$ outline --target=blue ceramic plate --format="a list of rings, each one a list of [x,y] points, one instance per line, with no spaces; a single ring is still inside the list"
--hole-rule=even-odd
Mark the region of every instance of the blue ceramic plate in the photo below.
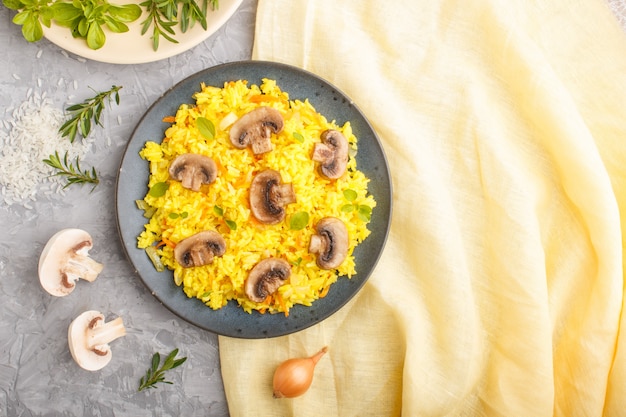
[[[124,249],[142,281],[162,304],[184,320],[217,334],[233,337],[250,339],[274,337],[297,332],[322,321],[338,310],[360,290],[376,266],[386,241],[391,219],[392,188],[389,170],[381,143],[365,117],[348,97],[326,81],[313,74],[291,66],[268,62],[244,61],[216,66],[202,71],[184,80],[165,93],[147,112],[136,127],[129,141],[120,165],[116,189],[117,223]],[[297,305],[291,308],[289,316],[274,314],[246,313],[233,301],[219,310],[212,310],[197,299],[188,298],[180,287],[175,285],[172,271],[157,272],[143,249],[136,248],[137,237],[142,231],[146,221],[141,210],[137,209],[135,200],[141,200],[146,195],[149,172],[148,163],[139,157],[139,153],[147,140],[160,142],[169,124],[162,122],[163,117],[174,115],[182,103],[194,104],[192,95],[200,89],[200,83],[222,87],[225,82],[246,78],[251,84],[260,84],[263,78],[275,79],[282,90],[288,92],[290,99],[308,99],[319,113],[341,125],[349,120],[359,141],[359,148],[356,158],[358,168],[371,180],[368,189],[377,202],[369,227],[372,234],[354,250],[357,273],[352,278],[340,277],[324,298],[315,301],[311,307]]]

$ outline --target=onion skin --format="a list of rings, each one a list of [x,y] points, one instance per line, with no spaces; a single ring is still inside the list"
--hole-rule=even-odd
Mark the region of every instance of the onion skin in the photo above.
[[[273,394],[274,398],[292,398],[297,397],[305,393],[309,388],[312,382],[315,367],[320,358],[328,351],[328,347],[323,347],[319,352],[312,356],[307,358],[295,358],[289,359],[280,364],[275,371],[273,379]]]

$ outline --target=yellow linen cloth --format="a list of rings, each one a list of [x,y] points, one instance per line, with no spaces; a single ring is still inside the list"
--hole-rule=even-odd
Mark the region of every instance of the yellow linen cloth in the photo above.
[[[604,0],[259,0],[253,58],[289,63],[321,75],[349,95],[370,119],[385,148],[393,178],[394,210],[389,240],[377,268],[362,291],[347,306],[323,322],[296,334],[265,340],[243,340],[219,337],[222,372],[231,416],[623,416],[626,411],[626,337],[623,318],[623,228],[620,221],[626,214],[626,37]],[[329,351],[318,363],[310,391],[295,399],[272,399],[273,369],[286,358],[311,355],[327,344]]]

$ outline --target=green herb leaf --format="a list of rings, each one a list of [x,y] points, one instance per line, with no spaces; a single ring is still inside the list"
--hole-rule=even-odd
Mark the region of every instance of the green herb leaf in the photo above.
[[[291,216],[290,221],[290,229],[293,230],[300,230],[304,229],[307,225],[309,221],[309,216],[308,212],[300,211]]]
[[[220,206],[214,205],[213,209],[216,215],[220,217],[224,217],[224,210]],[[228,227],[232,230],[236,230],[237,226],[236,222],[232,221],[233,220],[224,219],[225,222]]]
[[[110,16],[120,22],[128,23],[133,22],[138,19],[141,15],[142,11],[140,7],[136,4],[128,4],[124,5],[110,5],[108,11]]]
[[[105,101],[110,100],[113,96],[117,104],[119,104],[119,90],[123,87],[119,86],[113,86],[110,90],[103,92],[96,93],[94,97],[85,100],[81,103],[72,105],[65,109],[70,118],[59,128],[59,133],[64,137],[68,137],[72,143],[78,134],[85,137],[90,134],[92,126],[92,120],[97,125],[102,125],[100,121],[101,114],[104,107]]]
[[[355,201],[358,195],[356,191],[351,189],[347,189],[342,192],[347,201]]]
[[[35,42],[41,40],[43,36],[43,29],[41,24],[38,19],[34,16],[28,15],[22,27],[22,33],[25,39],[30,42]]]
[[[294,132],[293,135],[294,139],[300,143],[303,143],[305,140],[304,136],[301,134],[297,132]]]
[[[140,379],[138,391],[141,391],[145,389],[157,388],[156,384],[159,382],[169,384],[173,383],[165,380],[165,372],[180,366],[186,361],[186,357],[175,359],[178,353],[178,349],[174,349],[165,359],[160,367],[161,359],[160,354],[157,352],[153,355],[150,368],[146,372],[145,376]]]
[[[153,197],[158,198],[164,196],[170,185],[165,182],[158,182],[153,185],[150,189],[148,194]]]
[[[94,23],[90,24],[87,33],[87,37],[86,39],[88,47],[94,50],[100,49],[104,44],[106,40],[105,34],[100,24],[94,22]]]
[[[237,228],[237,223],[231,220],[225,220],[225,221],[227,225],[231,230],[236,230]]]
[[[78,157],[76,159],[74,164],[67,160],[69,159],[68,152],[66,152],[62,160],[56,151],[54,155],[50,155],[48,159],[44,159],[43,162],[48,165],[57,170],[54,176],[62,176],[66,177],[67,183],[63,188],[65,188],[72,184],[82,184],[89,183],[93,184],[92,191],[99,182],[98,176],[94,168],[83,171],[81,169]]]
[[[199,131],[205,138],[209,139],[213,139],[215,135],[215,127],[213,123],[209,120],[203,117],[198,117],[196,120],[196,124]]]
[[[344,212],[349,213],[354,211],[355,209],[355,208],[354,204],[346,204],[341,207],[341,211]]]
[[[364,205],[360,205],[358,208],[358,215],[363,221],[368,222],[371,220],[372,209],[370,206]]]
[[[208,27],[207,22],[207,17],[208,5],[210,4],[211,10],[216,10],[219,6],[219,0],[204,0],[201,2],[193,0],[145,0],[139,4],[145,9],[147,16],[145,20],[141,23],[142,27],[141,34],[144,35],[152,28],[152,40],[153,48],[156,52],[159,46],[159,41],[161,37],[172,43],[179,43],[175,38],[176,32],[173,28],[176,26],[180,26],[180,32],[184,33],[198,22],[205,31]],[[179,5],[181,6],[179,15]]]
[[[55,22],[60,25],[66,27],[72,27],[83,16],[82,9],[74,7],[72,3],[61,2],[57,2],[52,5],[52,8]]]
[[[31,42],[39,41],[43,36],[43,26],[50,27],[53,20],[60,26],[68,28],[74,38],[84,38],[88,46],[92,49],[100,49],[106,41],[106,35],[101,25],[105,25],[113,32],[120,33],[128,31],[127,23],[138,19],[141,14],[141,9],[137,4],[119,5],[112,5],[106,0],[75,0],[71,1],[59,0],[3,0],[4,4],[9,8],[20,11],[13,20],[15,24],[22,25],[22,33],[25,39]]]
[[[2,2],[4,6],[12,10],[18,10],[24,7],[24,5],[21,1],[17,0],[3,0]]]

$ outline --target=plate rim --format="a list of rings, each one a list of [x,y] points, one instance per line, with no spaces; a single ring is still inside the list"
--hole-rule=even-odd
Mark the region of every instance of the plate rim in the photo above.
[[[334,314],[342,308],[357,294],[369,279],[376,267],[386,246],[390,231],[393,212],[393,186],[390,167],[381,140],[366,116],[350,98],[333,84],[315,73],[292,65],[272,61],[252,60],[253,59],[224,63],[209,67],[192,74],[171,86],[152,103],[137,122],[124,149],[120,161],[115,186],[115,205],[116,225],[125,255],[134,271],[145,287],[156,300],[179,318],[195,326],[219,335],[247,339],[256,339],[278,337],[298,332],[321,322]],[[226,71],[231,67],[259,69],[267,66],[282,71],[292,72],[308,77],[312,80],[324,83],[340,96],[350,100],[349,105],[360,115],[361,120],[370,131],[374,145],[380,153],[384,170],[383,178],[387,179],[386,186],[388,213],[380,212],[381,217],[387,214],[387,220],[379,240],[380,248],[371,262],[370,270],[362,273],[358,271],[351,279],[341,276],[333,286],[338,286],[340,281],[349,283],[343,285],[356,285],[347,297],[340,299],[328,313],[319,318],[313,318],[308,322],[302,322],[299,327],[282,330],[265,331],[261,333],[245,332],[240,329],[233,329],[229,331],[221,331],[212,326],[190,319],[177,310],[171,307],[166,299],[166,295],[156,293],[154,289],[140,273],[124,241],[124,236],[120,219],[120,182],[126,159],[129,155],[129,149],[146,119],[167,99],[169,95],[206,74]],[[200,304],[203,311],[213,314],[229,308],[237,309],[235,314],[251,315],[239,307],[234,300],[230,300],[228,305],[219,310],[212,310],[196,299],[186,298],[192,303]],[[261,314],[253,310],[252,315],[286,317],[282,314]],[[170,287],[174,285],[176,290],[185,296],[181,285],[177,287],[171,278]],[[313,307],[296,305],[292,309],[309,309]],[[133,249],[136,249],[136,236],[133,236]],[[358,274],[362,274],[359,280],[354,280]],[[147,139],[140,140],[143,147]],[[380,196],[375,196],[378,205]],[[166,269],[167,274],[174,274]],[[313,301],[313,305],[321,299]],[[358,246],[365,244],[367,239]],[[198,82],[196,90],[200,87]],[[369,186],[367,191],[371,194]],[[178,106],[184,102],[178,102]]]

